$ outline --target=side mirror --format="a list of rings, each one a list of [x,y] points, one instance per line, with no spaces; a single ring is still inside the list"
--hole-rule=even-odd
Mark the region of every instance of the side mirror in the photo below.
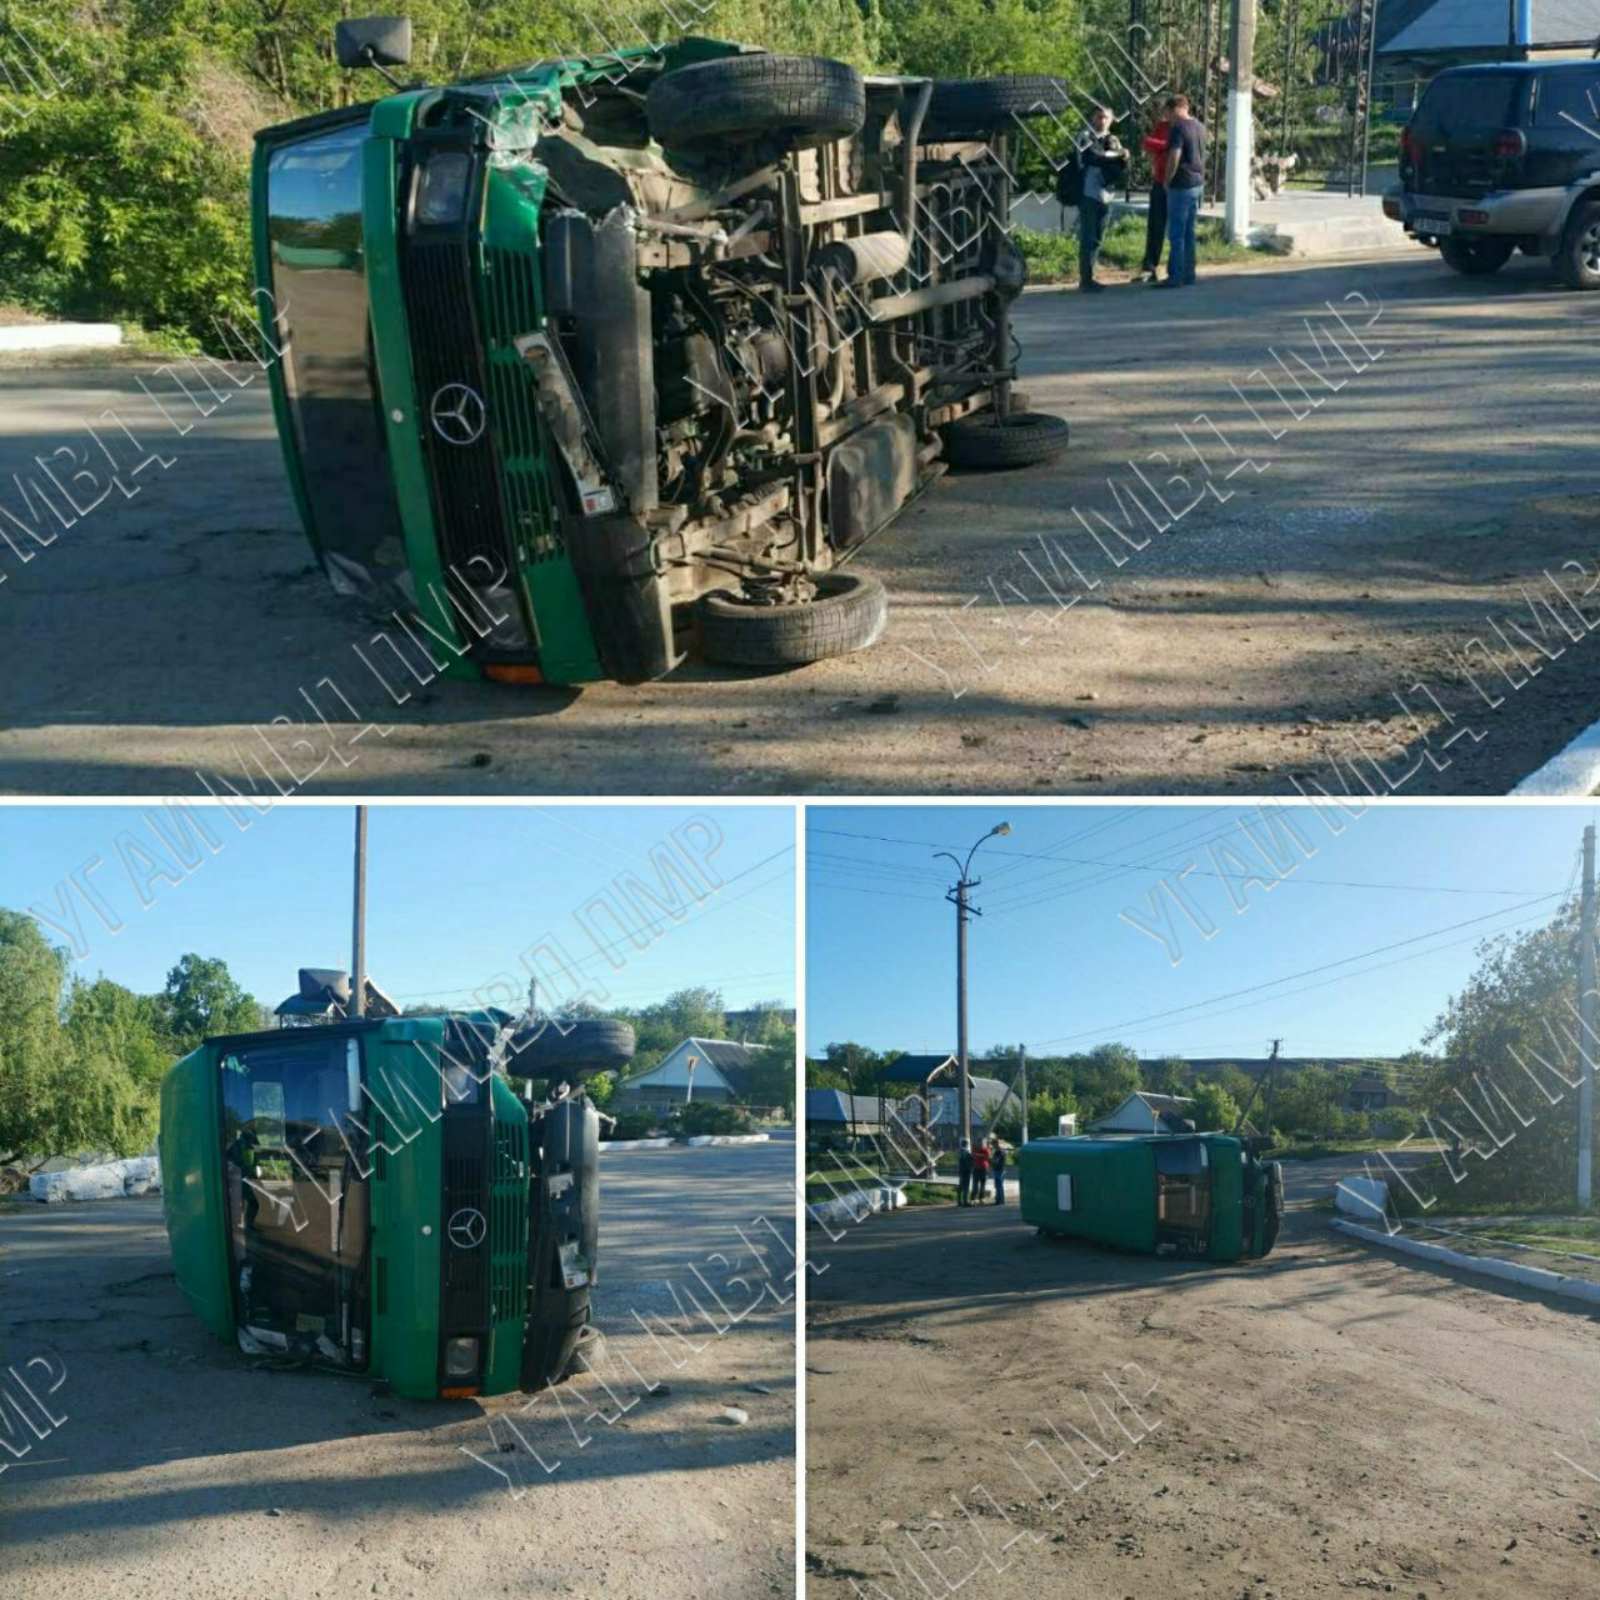
[[[412,48],[412,26],[410,17],[380,17],[340,20],[335,27],[335,50],[338,63],[344,69],[401,65],[409,64]]]

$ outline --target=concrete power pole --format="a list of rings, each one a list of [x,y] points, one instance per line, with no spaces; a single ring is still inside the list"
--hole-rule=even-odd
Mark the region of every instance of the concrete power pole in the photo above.
[[[354,1019],[363,1018],[365,1009],[365,929],[367,816],[366,807],[357,805],[355,820],[352,979],[352,996],[349,1014]]]
[[[1583,883],[1581,904],[1579,982],[1581,1077],[1578,1101],[1577,1202],[1582,1208],[1592,1204],[1592,1151],[1594,1112],[1594,1044],[1596,1021],[1596,945],[1595,827],[1589,824],[1583,835]]]
[[[1021,1144],[1027,1144],[1029,1135],[1027,1077],[1027,1060],[1025,1046],[1019,1048],[1020,1064],[1022,1113],[1021,1134]]]
[[[1281,1039],[1273,1039],[1267,1072],[1265,1124],[1263,1132],[1270,1145],[1272,1134],[1272,1124],[1277,1070],[1276,1064],[1278,1060],[1281,1046]]]
[[[964,873],[956,888],[957,926],[957,1019],[959,1078],[959,1137],[970,1145],[972,1136],[967,1013],[967,926],[971,910],[968,899],[969,884]]]
[[[1256,0],[1231,0],[1232,8],[1229,51],[1230,79],[1227,114],[1227,161],[1225,183],[1225,223],[1228,240],[1245,244],[1249,230],[1252,189],[1253,123],[1253,62],[1256,28]]]

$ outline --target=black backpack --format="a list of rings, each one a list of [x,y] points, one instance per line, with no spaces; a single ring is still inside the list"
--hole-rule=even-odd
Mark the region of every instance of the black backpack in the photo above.
[[[1079,153],[1074,151],[1056,174],[1055,196],[1060,206],[1077,207],[1082,203],[1084,175]]]

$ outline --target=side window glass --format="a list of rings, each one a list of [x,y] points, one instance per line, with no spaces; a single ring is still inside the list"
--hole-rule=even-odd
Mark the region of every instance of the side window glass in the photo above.
[[[1600,134],[1600,73],[1560,73],[1547,75],[1540,80],[1536,124],[1540,128],[1583,129]]]

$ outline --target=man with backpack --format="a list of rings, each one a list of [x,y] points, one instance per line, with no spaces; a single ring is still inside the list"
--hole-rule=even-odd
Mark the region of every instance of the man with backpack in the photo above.
[[[1063,205],[1076,205],[1078,213],[1080,288],[1087,292],[1099,292],[1105,287],[1095,279],[1094,271],[1109,207],[1108,197],[1126,172],[1127,152],[1110,129],[1113,114],[1107,107],[1097,105],[1090,114],[1091,134],[1061,171],[1056,194]]]

